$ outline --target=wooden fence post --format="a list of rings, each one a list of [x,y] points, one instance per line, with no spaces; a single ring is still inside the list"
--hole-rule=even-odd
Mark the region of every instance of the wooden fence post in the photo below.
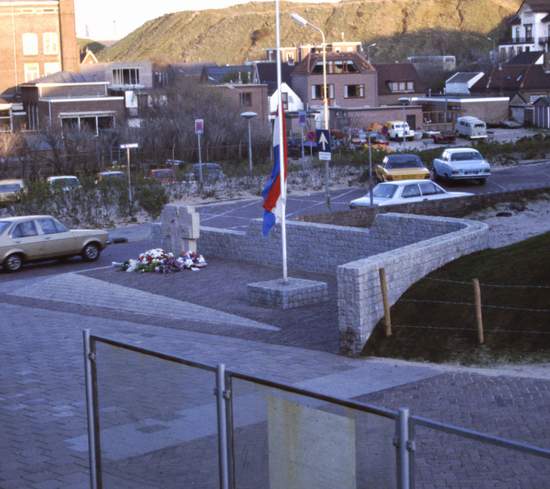
[[[484,336],[484,331],[482,310],[481,293],[480,284],[478,279],[473,279],[474,294],[475,298],[476,320],[477,325],[478,337],[479,344],[484,344],[485,341]]]
[[[379,271],[380,283],[383,302],[384,309],[384,313],[385,331],[386,337],[392,336],[391,311],[388,294],[388,289],[386,273],[384,268],[380,268]]]

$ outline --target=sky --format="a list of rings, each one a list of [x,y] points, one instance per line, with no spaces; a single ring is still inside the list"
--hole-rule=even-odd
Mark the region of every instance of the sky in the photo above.
[[[240,3],[246,3],[250,0],[153,0],[75,0],[77,36],[97,40],[115,40],[123,37],[140,26],[146,21],[171,12],[186,10],[196,10],[221,8]],[[319,0],[308,0],[317,3]]]

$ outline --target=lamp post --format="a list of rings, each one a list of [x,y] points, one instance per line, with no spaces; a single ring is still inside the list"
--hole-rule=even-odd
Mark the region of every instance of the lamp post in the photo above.
[[[491,41],[493,43],[493,47],[491,59],[493,66],[493,68],[496,63],[497,58],[496,45],[496,41],[493,37],[487,36],[487,40]]]
[[[376,47],[377,45],[377,43],[372,43],[367,46],[367,59],[370,63],[370,48],[372,47]]]
[[[253,168],[252,152],[251,125],[251,120],[257,117],[257,113],[253,112],[244,112],[239,115],[243,118],[247,120],[248,124],[248,148],[249,170],[249,177],[252,178]]]
[[[131,164],[130,153],[131,155],[130,149],[136,149],[139,147],[138,143],[130,143],[128,144],[124,144],[120,145],[120,149],[126,150],[127,154],[127,168],[128,190],[128,196],[130,207],[132,207],[133,203],[133,197],[131,177]]]
[[[303,17],[296,13],[292,13],[291,18],[299,25],[303,27],[309,27],[321,34],[322,42],[323,77],[323,96],[324,118],[324,130],[330,130],[329,123],[329,99],[327,79],[327,62],[326,41],[326,37],[323,31]],[[325,189],[327,206],[330,210],[330,184],[329,186],[330,172],[329,161],[325,159]]]

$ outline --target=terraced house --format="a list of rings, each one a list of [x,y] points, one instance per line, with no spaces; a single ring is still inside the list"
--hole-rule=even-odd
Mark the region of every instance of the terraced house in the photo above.
[[[0,0],[0,130],[12,130],[24,116],[21,105],[16,98],[21,85],[47,75],[61,71],[79,71],[79,52],[76,38],[74,0]]]

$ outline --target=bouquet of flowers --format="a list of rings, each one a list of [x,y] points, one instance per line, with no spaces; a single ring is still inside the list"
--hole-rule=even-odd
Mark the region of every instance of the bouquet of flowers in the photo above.
[[[203,256],[194,252],[188,252],[182,253],[179,257],[175,257],[173,253],[167,252],[162,249],[158,248],[149,250],[139,255],[138,259],[130,259],[122,263],[112,262],[114,266],[125,272],[148,272],[167,273],[188,270],[196,271],[207,266],[207,264]]]

